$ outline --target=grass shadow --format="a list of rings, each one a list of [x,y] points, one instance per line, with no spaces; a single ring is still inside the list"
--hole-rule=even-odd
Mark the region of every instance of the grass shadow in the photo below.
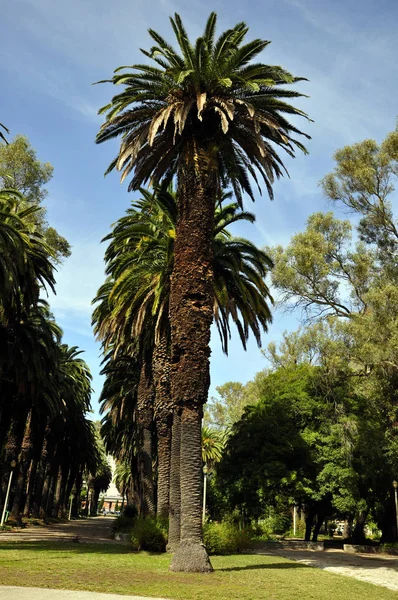
[[[215,571],[230,572],[236,571],[255,570],[268,570],[275,569],[275,570],[282,569],[280,570],[289,569],[297,569],[308,568],[308,566],[300,564],[293,562],[287,562],[285,563],[265,563],[261,564],[240,566],[223,568],[216,568]]]
[[[130,546],[121,544],[89,543],[85,543],[66,541],[61,541],[57,542],[53,541],[43,542],[28,541],[2,542],[0,541],[0,550],[15,550],[39,552],[49,552],[47,551],[60,552],[72,552],[80,554],[91,554],[93,553],[104,554],[105,551],[108,554],[131,554],[135,553],[133,549]]]

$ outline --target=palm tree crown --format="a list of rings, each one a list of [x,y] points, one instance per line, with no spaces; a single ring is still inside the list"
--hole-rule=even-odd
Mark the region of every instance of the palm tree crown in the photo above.
[[[111,164],[108,171],[116,168],[122,171],[122,180],[134,170],[129,189],[135,189],[150,180],[155,186],[163,178],[169,181],[187,159],[199,156],[207,170],[216,173],[219,186],[231,185],[240,205],[243,190],[254,200],[249,174],[255,181],[261,194],[258,175],[262,178],[271,198],[273,178],[281,175],[284,167],[272,144],[280,147],[293,156],[295,148],[306,149],[293,135],[300,134],[309,137],[289,122],[284,115],[298,115],[306,117],[305,113],[289,104],[284,100],[303,96],[299,92],[285,88],[286,84],[295,83],[303,79],[292,75],[280,67],[259,63],[249,64],[270,42],[258,39],[242,44],[249,28],[243,23],[239,23],[215,40],[216,14],[211,13],[202,36],[192,46],[178,14],[170,20],[181,52],[176,52],[161,36],[150,28],[149,33],[156,44],[148,51],[142,50],[143,54],[153,60],[157,65],[139,64],[116,69],[113,78],[105,81],[125,86],[125,90],[99,111],[107,119],[97,137],[97,143],[122,135],[123,141],[118,156]]]

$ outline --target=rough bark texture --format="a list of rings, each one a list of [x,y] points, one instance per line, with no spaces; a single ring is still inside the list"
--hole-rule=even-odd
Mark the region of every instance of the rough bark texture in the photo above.
[[[352,535],[352,540],[354,544],[366,544],[366,537],[364,529],[365,529],[366,521],[368,514],[368,510],[364,511],[360,511],[357,515]]]
[[[206,401],[210,382],[209,367],[210,343],[210,330],[213,317],[213,296],[212,243],[215,197],[211,179],[211,164],[199,165],[206,153],[196,149],[179,173],[177,201],[178,207],[173,274],[171,279],[170,316],[172,351],[172,397],[177,406],[181,408],[181,543],[173,558],[171,569],[177,571],[211,571],[212,567],[202,544],[201,521],[202,462],[201,455],[201,430],[202,408]]]
[[[166,548],[168,552],[175,552],[180,543],[180,524],[181,502],[180,479],[180,457],[181,435],[181,418],[177,410],[175,411],[173,419],[172,431],[171,454],[170,490],[169,521],[168,543]]]
[[[16,485],[15,493],[12,508],[12,516],[18,518],[24,506],[26,487],[26,482],[33,444],[32,434],[33,436],[32,417],[32,412],[30,412],[25,426],[25,430],[18,459],[19,465],[19,470]]]
[[[315,512],[313,508],[313,507],[310,506],[306,515],[305,522],[306,526],[305,531],[305,541],[310,541],[311,539],[311,533],[315,516]]]
[[[318,512],[316,516],[316,522],[314,526],[312,537],[312,542],[317,542],[319,533],[320,530],[324,521],[324,516],[323,514]]]
[[[152,467],[152,433],[154,392],[151,374],[146,363],[143,363],[141,370],[137,396],[137,418],[139,433],[139,446],[138,459],[139,463],[138,467],[140,476],[140,493],[141,497],[140,508],[140,514],[143,516],[155,515],[154,485]]]
[[[61,465],[59,465],[54,497],[54,501],[52,513],[52,516],[56,518],[59,516],[60,508],[61,504],[61,500],[63,493],[64,481],[63,470]]]
[[[171,452],[171,437],[173,406],[171,398],[170,379],[170,359],[167,338],[164,336],[156,346],[154,351],[153,360],[153,370],[155,389],[155,397],[154,412],[157,436],[157,455],[158,459],[157,478],[157,516],[167,516],[169,511],[170,470]]]
[[[19,473],[18,457],[23,437],[25,427],[26,413],[20,416],[20,419],[14,420],[11,425],[10,429],[8,433],[4,451],[4,464],[2,476],[1,491],[1,497],[4,498],[6,493],[11,467],[10,466],[13,460],[17,460],[17,465],[13,476],[14,480],[12,488],[12,491],[15,485],[15,481]],[[10,502],[11,507],[12,502]]]
[[[351,538],[352,534],[353,524],[353,515],[349,515],[345,521],[344,520],[343,535],[343,539],[347,539]]]

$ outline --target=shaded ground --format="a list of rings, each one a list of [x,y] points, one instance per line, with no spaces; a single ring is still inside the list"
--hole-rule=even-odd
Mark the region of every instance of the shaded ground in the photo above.
[[[119,544],[123,542],[112,540],[112,526],[114,518],[100,516],[63,522],[45,526],[32,525],[23,529],[17,529],[10,531],[0,532],[0,542],[12,541],[17,542],[48,541],[70,541],[86,543],[112,543]]]
[[[398,591],[398,558],[378,555],[358,554],[350,554],[346,553],[341,550],[331,549],[320,551],[282,549],[270,552],[266,551],[264,554],[271,554],[290,559],[307,566],[313,566],[332,573],[351,577],[385,587]]]

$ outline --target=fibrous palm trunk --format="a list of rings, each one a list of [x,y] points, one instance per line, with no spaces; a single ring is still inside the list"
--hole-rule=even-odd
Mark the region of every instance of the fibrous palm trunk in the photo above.
[[[171,460],[170,483],[169,512],[169,524],[167,552],[175,552],[180,544],[180,524],[181,502],[180,475],[180,460],[181,438],[181,417],[176,409],[173,418],[171,448]]]
[[[213,299],[212,238],[216,190],[210,186],[211,164],[199,165],[205,153],[194,149],[191,156],[187,156],[185,166],[179,172],[177,201],[178,214],[170,297],[170,318],[172,349],[172,392],[173,402],[181,411],[181,526],[180,545],[173,557],[171,569],[177,571],[212,571],[211,565],[202,542],[202,514],[201,509],[202,483],[201,430],[203,405],[206,401],[210,382],[209,367],[210,343],[210,330],[213,317]],[[207,171],[205,177],[200,176],[203,170]]]
[[[24,433],[26,418],[26,413],[21,413],[18,417],[13,420],[7,435],[4,451],[3,468],[1,487],[1,497],[4,498],[5,496],[10,474],[12,461],[17,461],[16,469],[15,468],[13,478],[14,480],[9,501],[9,506],[12,507],[14,497],[13,490],[19,474],[19,465],[17,460],[20,450]]]
[[[18,460],[19,464],[19,468],[12,510],[13,517],[18,518],[21,511],[24,507],[26,486],[26,482],[33,444],[32,410],[30,412],[25,426],[25,430]]]
[[[147,364],[144,362],[141,369],[140,377],[137,394],[137,418],[139,438],[138,463],[138,467],[140,480],[140,514],[143,516],[155,515],[154,485],[152,467],[152,435],[153,413],[153,406],[154,394],[152,377]]]
[[[168,348],[167,339],[164,335],[155,347],[153,359],[153,368],[155,388],[155,397],[154,412],[157,436],[157,457],[158,461],[157,476],[157,516],[168,516],[169,510],[170,474],[172,417],[173,411],[172,406],[170,384],[170,358]]]

